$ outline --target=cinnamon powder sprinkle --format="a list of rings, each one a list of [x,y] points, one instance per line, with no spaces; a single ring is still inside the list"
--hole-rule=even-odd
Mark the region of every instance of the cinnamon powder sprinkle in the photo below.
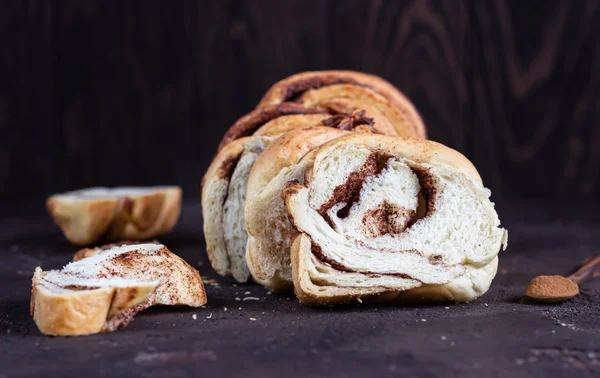
[[[577,284],[569,279],[562,276],[554,275],[556,276],[538,276],[533,279],[527,288],[526,295],[533,298],[552,298],[569,297],[578,294],[579,290]]]

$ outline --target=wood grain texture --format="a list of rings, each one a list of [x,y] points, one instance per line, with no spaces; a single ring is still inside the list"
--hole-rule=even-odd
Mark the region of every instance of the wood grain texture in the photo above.
[[[496,1],[471,3],[471,19],[473,41],[469,79],[471,91],[470,132],[473,160],[486,168],[483,173],[487,184],[502,191],[502,195],[549,196],[561,194],[568,196],[598,195],[598,181],[600,129],[598,122],[600,98],[600,7],[597,1],[557,2],[536,1],[518,4]]]
[[[395,84],[413,100],[424,117],[431,138],[464,152],[474,162],[494,197],[597,198],[600,193],[600,2],[592,0],[573,1],[375,0],[299,0],[151,1],[139,2],[97,1],[23,2],[14,0],[0,3],[0,24],[3,55],[0,59],[0,192],[4,199],[41,198],[54,192],[94,185],[128,185],[179,184],[187,197],[198,197],[200,180],[224,131],[240,116],[251,110],[273,82],[293,73],[306,70],[342,68],[376,73]]]

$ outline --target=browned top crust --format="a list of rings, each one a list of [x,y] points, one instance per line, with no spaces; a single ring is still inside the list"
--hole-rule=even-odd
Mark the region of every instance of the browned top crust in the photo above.
[[[285,102],[295,101],[301,97],[303,93],[309,90],[337,84],[348,84],[367,87],[378,93],[387,99],[398,108],[402,110],[407,119],[416,126],[419,137],[425,137],[426,133],[424,124],[420,116],[410,101],[398,89],[388,82],[380,77],[373,75],[355,71],[337,70],[331,70],[329,71],[316,71],[299,73],[288,77],[274,84],[270,89],[263,97],[257,106],[257,108],[274,105]]]
[[[274,119],[285,115],[302,114],[328,114],[326,110],[315,108],[311,108],[295,103],[286,102],[274,105],[258,108],[237,120],[227,131],[222,139],[218,148],[219,151],[226,145],[232,141],[244,136],[252,135],[260,126]]]

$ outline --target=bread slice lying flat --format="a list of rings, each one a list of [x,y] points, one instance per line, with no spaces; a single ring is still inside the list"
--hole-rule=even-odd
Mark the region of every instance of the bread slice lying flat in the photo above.
[[[332,140],[318,147],[272,178],[280,176],[288,169],[295,175],[286,175],[288,183],[271,192],[265,189],[247,200],[246,215],[263,213],[275,216],[271,204],[280,194],[285,204],[285,214],[294,226],[286,230],[288,223],[282,221],[277,226],[263,227],[264,231],[258,233],[249,226],[252,244],[265,247],[248,249],[247,257],[253,272],[276,272],[281,280],[287,279],[290,259],[293,284],[299,300],[308,305],[326,305],[359,299],[468,302],[486,292],[496,272],[498,251],[506,246],[507,232],[502,229],[488,190],[484,187],[477,171],[467,159],[456,151],[435,142],[365,133],[352,133]],[[268,247],[276,237],[291,234],[291,249]],[[260,158],[291,148],[293,144],[273,144]],[[272,166],[277,172],[277,167],[266,161],[258,161],[251,175]],[[278,188],[281,180],[272,181],[267,187]],[[248,190],[256,185],[250,181]]]
[[[51,196],[47,201],[47,208],[54,221],[61,229],[68,240],[72,243],[78,245],[89,245],[99,241],[146,240],[169,232],[175,225],[179,217],[181,205],[181,188],[174,187],[127,187],[110,189],[106,188],[90,188]]]
[[[137,312],[156,304],[169,305],[184,305],[197,307],[205,304],[207,300],[202,280],[198,272],[179,257],[171,252],[162,244],[147,243],[143,244],[109,245],[103,247],[80,250],[75,256],[74,260],[61,270],[42,271],[41,267],[36,268],[32,281],[32,292],[30,310],[36,324],[43,334],[61,336],[72,336],[114,331],[127,325]]]

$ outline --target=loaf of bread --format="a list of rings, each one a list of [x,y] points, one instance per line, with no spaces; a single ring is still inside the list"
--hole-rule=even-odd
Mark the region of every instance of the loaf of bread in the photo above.
[[[465,157],[455,151],[435,142],[364,134],[344,136],[322,146],[300,163],[308,166],[304,182],[287,182],[282,193],[288,215],[297,233],[291,248],[293,277],[296,294],[303,303],[321,305],[386,294],[384,300],[437,300],[467,302],[486,292],[496,272],[498,251],[507,244],[507,231],[499,227],[500,221],[489,198],[490,192],[484,187],[477,171]]]
[[[128,240],[146,240],[169,232],[176,224],[179,217],[181,206],[181,188],[174,187],[120,188],[90,188],[51,196],[47,201],[47,208],[54,221],[61,229],[68,240],[72,243],[78,245],[90,245],[100,241],[109,242]]]
[[[250,276],[245,257],[247,237],[244,210],[247,180],[256,160],[267,146],[279,137],[293,130],[314,126],[349,131],[359,130],[378,133],[395,135],[396,131],[382,115],[372,108],[369,113],[363,109],[356,109],[339,103],[334,108],[330,108],[328,113],[309,113],[287,114],[284,109],[289,110],[289,104],[276,105],[268,109],[257,109],[234,124],[234,130],[252,130],[254,135],[234,139],[224,144],[213,160],[203,180],[202,193],[202,203],[204,218],[204,231],[209,259],[215,271],[222,275],[231,274],[238,282],[246,282]],[[303,107],[292,104],[294,109],[298,111]],[[257,119],[260,119],[260,127],[255,129]],[[379,126],[374,120],[379,119]],[[375,118],[367,117],[372,114]]]
[[[38,266],[33,277],[30,310],[36,324],[43,334],[61,336],[72,336],[114,331],[127,325],[137,312],[156,304],[169,305],[184,305],[196,307],[206,304],[206,296],[201,278],[198,272],[179,257],[171,252],[163,245],[156,243],[139,244],[109,245],[103,247],[80,250],[75,256],[74,260],[61,270],[42,271]]]
[[[202,189],[202,204],[204,219],[204,231],[209,259],[216,272],[222,275],[231,274],[238,282],[246,282],[251,274],[246,262],[247,236],[245,215],[246,183],[256,161],[266,147],[278,138],[293,130],[310,127],[328,127],[348,131],[365,131],[387,135],[400,135],[418,138],[425,137],[425,129],[419,115],[412,104],[396,89],[381,78],[350,71],[323,71],[295,75],[276,84],[255,110],[236,121],[224,135],[217,154],[204,177]],[[315,138],[324,141],[342,134],[333,132],[328,138]],[[298,151],[292,151],[293,160],[298,158]],[[309,141],[306,145],[314,149],[314,141]],[[291,95],[281,96],[284,92]]]
[[[263,283],[274,289],[284,288],[291,275],[296,294],[303,303],[311,305],[326,305],[354,300],[405,301],[443,301],[466,302],[484,294],[496,273],[498,251],[507,244],[507,231],[502,229],[488,190],[484,187],[477,171],[469,161],[459,153],[435,142],[365,133],[352,133],[332,140],[312,150],[297,162],[279,171],[274,156],[295,148],[295,142],[272,144],[258,160],[250,177],[246,210],[250,242],[247,256],[253,272],[267,273]],[[287,234],[292,236],[291,249],[276,246],[271,242]],[[255,233],[252,225],[261,223],[248,215],[267,214],[261,233]],[[278,214],[273,211],[277,195],[284,199],[285,211]],[[264,178],[265,182],[257,196],[250,196],[251,187]],[[252,177],[260,171],[264,172],[260,178]]]

